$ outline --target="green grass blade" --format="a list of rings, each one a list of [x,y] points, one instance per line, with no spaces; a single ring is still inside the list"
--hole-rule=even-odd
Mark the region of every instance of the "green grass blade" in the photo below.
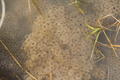
[[[101,30],[100,30],[97,35],[93,48],[92,53],[90,59],[92,58],[94,51],[96,43],[100,34]]]
[[[76,2],[71,2],[73,3],[68,4],[69,6],[75,3]]]
[[[86,25],[93,30],[95,29],[89,25],[85,22]]]
[[[75,3],[76,5],[82,13],[83,15],[84,13],[77,3]],[[76,1],[74,0],[73,0],[74,2]]]
[[[32,0],[33,4],[35,5],[37,9],[40,13],[40,15],[41,13],[43,17],[43,15],[41,11],[34,1],[35,0]]]
[[[95,28],[93,32],[91,33],[93,34],[98,31],[102,29],[100,28]]]
[[[88,38],[92,33],[92,32],[87,36],[86,41]]]
[[[83,14],[84,14],[84,13],[77,3],[75,3],[76,5]]]
[[[86,39],[87,40],[90,35],[95,33],[96,32],[102,28],[95,28],[94,31],[89,34]]]
[[[77,3],[81,3],[81,1],[76,1],[69,4],[70,5]]]

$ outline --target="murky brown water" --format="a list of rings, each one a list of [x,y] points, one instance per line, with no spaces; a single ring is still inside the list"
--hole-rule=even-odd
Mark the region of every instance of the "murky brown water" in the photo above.
[[[68,4],[72,2],[72,0],[34,0],[42,12],[43,16],[40,14],[35,6],[31,0],[31,12],[33,24],[31,21],[29,9],[27,0],[5,0],[6,8],[5,20],[0,31],[0,38],[14,56],[25,70],[27,70],[31,74],[38,80],[50,80],[50,74],[52,74],[52,80],[119,80],[120,78],[119,73],[120,75],[120,69],[119,65],[120,58],[116,56],[114,50],[108,47],[109,46],[111,47],[103,32],[101,32],[96,45],[94,54],[91,60],[90,58],[95,40],[97,34],[90,35],[87,41],[86,39],[88,35],[92,30],[86,26],[84,21],[91,26],[96,27],[100,27],[97,21],[97,19],[101,18],[106,15],[111,14],[119,20],[119,8],[120,0],[82,0],[83,3],[79,3],[80,8],[82,9],[85,14],[81,13],[75,4],[69,6]],[[4,47],[2,43],[0,43],[0,71],[4,72],[4,75],[0,73],[0,79],[3,77],[10,76],[9,79],[12,80],[17,80],[16,74],[21,80],[34,80],[32,77],[22,70],[8,52]],[[106,33],[111,42],[114,46],[119,46],[119,32],[116,38],[116,31],[105,30]],[[101,24],[105,27],[114,30],[117,28],[117,24],[112,25],[116,21],[112,18],[107,17],[105,20],[101,20]],[[118,49],[115,49],[117,55],[120,56],[119,51]],[[1,11],[1,4],[0,6],[0,13]],[[107,47],[105,46],[107,43]]]

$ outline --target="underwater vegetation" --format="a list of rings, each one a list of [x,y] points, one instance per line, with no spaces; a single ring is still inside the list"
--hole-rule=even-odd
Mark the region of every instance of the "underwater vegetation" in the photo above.
[[[77,1],[73,0],[73,2],[68,5],[76,4],[76,5],[83,14],[84,14],[84,13],[77,3],[85,3],[81,1]]]
[[[116,30],[118,29],[114,30],[113,30],[103,27],[100,22],[100,19],[98,19],[98,21],[100,25],[101,28],[94,28],[89,25],[86,23],[85,24],[90,28],[94,30],[94,31],[90,33],[86,39],[92,34],[93,34],[98,31],[99,31],[96,38],[93,48],[92,52],[91,57],[92,58],[94,52],[95,46],[97,42],[99,36],[102,29],[107,29],[111,31],[115,31],[118,32]],[[107,40],[111,46],[111,47],[113,50],[117,58],[119,56],[117,55],[113,46],[113,45],[110,40],[107,36],[104,30],[101,32],[103,32]],[[120,23],[120,21],[113,16],[114,15],[109,14],[109,15],[102,17],[105,18],[109,16],[112,16],[116,21]],[[102,18],[101,17],[101,19],[102,19]],[[116,35],[117,35],[117,34],[116,33]],[[115,38],[115,40],[116,40],[116,39]]]
[[[120,24],[119,17],[119,0],[104,0],[106,1],[100,0],[101,1],[93,0],[76,0],[68,1],[70,0],[65,1],[51,0],[28,0],[22,1],[16,0],[13,4],[18,6],[12,7],[9,11],[9,6],[13,5],[12,2],[6,1],[6,10],[5,17],[2,22],[2,26],[0,30],[0,68],[4,70],[11,70],[12,75],[8,75],[7,80],[13,77],[16,79],[20,80],[119,80],[120,76],[118,74],[120,73],[119,68],[119,63],[120,59],[119,50],[120,45],[119,42],[119,22]],[[3,79],[6,74],[3,74],[0,78]],[[92,12],[91,8],[94,8],[94,12]],[[79,10],[79,14],[77,10]]]
[[[2,6],[2,16],[0,22],[0,29],[2,25],[4,20],[5,14],[5,4],[4,0],[1,0]]]

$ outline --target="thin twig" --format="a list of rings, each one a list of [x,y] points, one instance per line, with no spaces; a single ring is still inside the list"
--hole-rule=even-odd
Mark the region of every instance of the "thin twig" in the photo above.
[[[96,63],[101,60],[105,58],[105,56],[99,51],[98,51],[102,56],[103,57],[94,62],[95,63]]]
[[[104,17],[97,20],[100,26],[103,30],[102,30],[107,40],[111,46],[117,58],[118,56],[113,46],[113,45],[109,39],[106,33],[105,34],[105,29],[104,31],[102,24],[101,26],[100,20],[109,16],[111,16],[116,20],[119,22],[119,20],[118,20],[113,16],[110,14],[106,16],[104,16]]]
[[[120,45],[112,45],[115,47],[120,47]]]
[[[114,30],[107,28],[103,26],[104,29],[106,30],[113,31],[117,31],[115,30]]]
[[[97,41],[97,43],[98,43],[109,48],[113,48],[109,46],[109,45],[101,43],[102,42]],[[113,45],[113,47],[120,47],[120,45]],[[120,51],[120,49],[114,48],[115,49],[119,51]]]
[[[108,80],[109,80],[109,74],[110,76],[109,71],[109,56],[110,54],[108,54]],[[109,48],[109,53],[110,53],[110,49]]]
[[[102,42],[97,41],[97,43],[98,43],[109,48],[111,48],[109,45],[101,43]]]
[[[6,46],[2,41],[1,39],[0,41],[2,44],[12,57],[22,70],[24,71],[29,75],[36,80],[38,80],[36,78],[24,69],[16,59]]]
[[[52,80],[52,73],[50,73],[50,80]]]
[[[103,29],[103,32],[106,37],[106,38],[110,44],[116,56],[117,58],[118,56],[113,46],[113,45],[109,39],[107,35]]]
[[[4,20],[5,14],[5,4],[4,0],[1,0],[2,6],[2,14],[0,22],[0,29],[2,25]]]
[[[116,42],[117,36],[119,32],[120,28],[120,26],[118,26],[116,30],[117,30],[115,37],[115,44]]]
[[[15,73],[15,76],[19,79],[17,80],[21,80],[16,73],[13,72],[14,75]]]

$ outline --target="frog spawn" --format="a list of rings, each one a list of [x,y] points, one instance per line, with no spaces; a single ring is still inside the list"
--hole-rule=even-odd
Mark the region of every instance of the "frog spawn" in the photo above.
[[[77,17],[73,18],[72,13],[71,15],[71,19],[75,21],[68,21],[70,20],[65,17],[64,7],[63,6],[57,7],[59,6],[51,6],[52,10],[48,10],[48,14],[45,15],[45,18],[41,17],[43,16],[38,16],[38,17],[34,23],[33,27],[33,31],[29,34],[23,44],[22,49],[27,52],[27,56],[29,57],[29,60],[26,61],[25,64],[30,71],[38,80],[44,79],[48,80],[51,72],[53,75],[53,80],[68,80],[72,79],[79,80],[83,79],[88,80],[91,78],[90,73],[92,70],[93,69],[91,61],[87,60],[87,59],[89,55],[87,51],[89,50],[91,51],[92,46],[87,48],[82,49],[85,47],[89,44],[89,41],[87,45],[85,40],[79,35],[83,32],[80,30],[80,26],[81,27],[79,22],[75,22],[77,21]],[[27,79],[29,80],[29,76]],[[85,44],[80,44],[83,43]],[[83,45],[82,47],[80,46]]]

